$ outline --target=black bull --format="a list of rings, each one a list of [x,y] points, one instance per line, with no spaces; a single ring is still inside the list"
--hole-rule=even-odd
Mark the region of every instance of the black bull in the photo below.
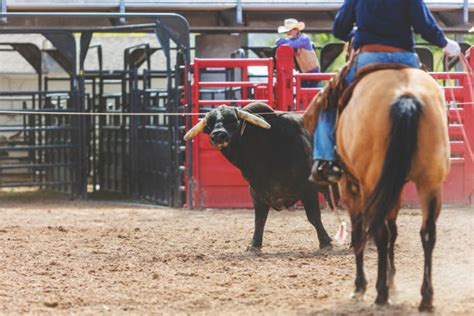
[[[222,105],[209,112],[204,119],[194,126],[185,136],[185,140],[191,139],[202,132],[209,134],[212,145],[216,148],[234,165],[239,168],[243,176],[250,183],[250,191],[255,211],[255,230],[249,250],[257,250],[261,248],[264,228],[270,207],[279,210],[290,207],[298,201],[302,201],[309,221],[316,229],[321,248],[331,246],[331,239],[328,235],[322,223],[319,202],[317,195],[317,186],[308,180],[312,163],[312,137],[303,126],[303,115],[276,112],[266,104],[260,103],[253,103],[240,110],[236,108]]]

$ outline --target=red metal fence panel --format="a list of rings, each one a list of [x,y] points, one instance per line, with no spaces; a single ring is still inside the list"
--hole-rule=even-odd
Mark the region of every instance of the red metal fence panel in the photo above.
[[[442,73],[430,73],[437,80],[448,80],[448,83],[457,83],[457,86],[443,86],[448,109],[450,142],[451,148],[451,172],[444,186],[443,203],[464,204],[471,203],[471,196],[474,192],[474,157],[472,149],[474,146],[474,123],[473,84],[468,73],[464,72],[444,72]],[[335,74],[295,74],[296,88],[296,106],[298,110],[304,110],[312,99],[322,89],[308,88],[301,88],[301,81],[310,79],[315,80],[328,80]],[[404,190],[404,203],[411,204],[416,204],[418,200],[416,190],[413,184],[409,183]],[[474,48],[470,48],[473,52],[470,58],[471,68],[474,66]]]
[[[273,59],[196,59],[193,66],[194,76],[192,91],[193,112],[198,114],[202,106],[213,106],[222,104],[233,105],[245,105],[256,100],[268,103],[276,109],[286,111],[303,111],[321,88],[301,88],[301,80],[315,80],[326,81],[335,75],[330,73],[314,74],[293,74],[293,49],[283,47],[277,50],[276,82],[273,82]],[[451,139],[452,163],[451,172],[444,186],[444,203],[466,204],[471,202],[470,198],[474,191],[474,157],[472,151],[474,147],[474,111],[473,84],[468,74],[463,72],[452,72],[448,73],[431,73],[436,80],[446,80],[451,84],[456,82],[456,86],[443,86],[448,106],[447,114],[449,118],[449,134]],[[194,182],[193,198],[197,208],[236,208],[252,206],[247,184],[236,167],[232,166],[218,151],[211,146],[207,135],[202,134],[193,140],[193,178]],[[200,78],[201,70],[218,67],[231,68],[240,68],[242,72],[242,80],[230,82],[203,82]],[[201,88],[216,88],[237,87],[242,91],[242,100],[204,100],[200,98]],[[266,82],[252,82],[249,78],[249,67],[262,66],[267,68],[268,77]],[[407,184],[404,193],[404,203],[417,204],[417,195],[413,184]],[[472,52],[470,62],[474,69],[474,48],[470,48]],[[193,119],[193,124],[197,123],[197,115]]]
[[[273,86],[273,59],[201,59],[195,58],[193,68],[193,75],[192,96],[193,113],[199,113],[202,107],[209,106],[217,106],[222,104],[231,105],[244,105],[258,100],[273,106],[274,101]],[[208,134],[201,134],[193,140],[193,194],[194,205],[199,208],[250,207],[252,206],[247,184],[241,175],[239,170],[232,165],[215,149],[210,144]],[[238,81],[201,81],[201,75],[204,70],[217,68],[240,69],[242,78]],[[201,95],[202,88],[232,88],[241,88],[241,100],[202,100]],[[265,67],[268,74],[266,82],[253,82],[249,76],[249,67]],[[198,117],[196,114],[193,118],[193,125],[197,123]]]

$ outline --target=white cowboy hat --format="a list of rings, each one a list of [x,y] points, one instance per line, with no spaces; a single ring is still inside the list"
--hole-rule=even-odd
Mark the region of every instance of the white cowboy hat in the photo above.
[[[278,33],[286,33],[291,30],[293,29],[297,29],[300,31],[304,29],[305,28],[305,24],[306,23],[297,21],[296,19],[291,18],[289,19],[285,19],[284,21],[284,25],[278,27]]]

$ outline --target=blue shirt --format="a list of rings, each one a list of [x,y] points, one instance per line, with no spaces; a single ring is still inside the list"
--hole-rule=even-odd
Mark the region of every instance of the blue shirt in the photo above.
[[[431,43],[440,47],[446,46],[447,42],[444,35],[423,0],[345,0],[345,1],[336,16],[333,28],[333,34],[337,37],[345,41],[349,40],[352,30],[354,37],[353,44],[354,50],[365,44],[382,44],[396,47],[410,51],[414,51],[414,46],[413,31],[418,34],[421,34],[422,38]],[[353,31],[354,25],[357,28]]]
[[[285,44],[290,46],[295,49],[302,48],[303,48],[307,50],[313,50],[312,44],[310,39],[306,35],[299,33],[301,34],[297,37],[293,39],[283,38],[279,38],[275,41],[275,45],[278,46],[283,45]]]

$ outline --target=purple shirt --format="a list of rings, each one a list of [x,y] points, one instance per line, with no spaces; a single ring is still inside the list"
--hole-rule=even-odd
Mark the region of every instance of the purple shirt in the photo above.
[[[278,38],[275,42],[275,46],[280,46],[285,44],[291,46],[291,47],[296,49],[301,48],[303,48],[307,50],[313,50],[312,44],[310,38],[303,34],[300,34],[297,38],[293,39],[283,38]]]

